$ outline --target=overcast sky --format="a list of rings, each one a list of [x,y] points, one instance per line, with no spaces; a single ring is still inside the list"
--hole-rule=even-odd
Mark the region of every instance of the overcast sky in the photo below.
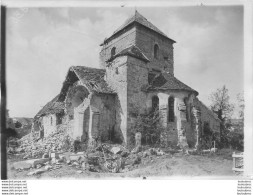
[[[31,8],[25,9],[11,8],[7,9],[7,105],[11,117],[32,117],[49,101],[59,93],[69,67],[75,65],[79,65],[99,68],[99,59],[100,43],[122,24],[129,17],[134,14],[134,8],[126,8]],[[209,106],[208,95],[225,84],[229,90],[232,102],[237,100],[235,95],[243,91],[243,6],[214,7],[200,6],[195,7],[137,8],[140,13],[171,38],[177,42],[174,46],[174,58],[175,76],[183,82],[199,92],[199,99]]]

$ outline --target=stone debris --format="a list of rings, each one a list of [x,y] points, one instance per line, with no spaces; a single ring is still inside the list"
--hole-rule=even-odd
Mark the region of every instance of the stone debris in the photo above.
[[[43,169],[37,169],[39,170],[32,171],[27,174],[27,176],[37,175],[45,172],[46,170],[42,168]]]
[[[118,154],[118,153],[122,152],[121,148],[116,146],[117,147],[112,147],[110,151],[114,154]]]
[[[48,158],[50,157],[50,153],[54,153],[56,154],[55,158],[57,158],[57,154],[58,154],[67,150],[72,151],[73,151],[73,144],[74,140],[69,137],[66,133],[66,126],[64,125],[58,125],[58,130],[52,134],[47,137],[42,138],[44,139],[39,139],[37,138],[31,133],[26,136],[22,137],[21,139],[17,140],[18,147],[12,148],[8,148],[8,153],[19,154],[24,154],[23,159],[44,158]],[[68,141],[69,145],[70,146],[67,146],[63,143],[66,143],[66,139]]]
[[[19,148],[14,152],[24,154],[24,159],[29,159],[24,161],[14,163],[14,169],[19,170],[24,170],[35,169],[27,174],[30,175],[35,175],[44,173],[45,171],[49,171],[61,168],[63,166],[69,166],[77,169],[77,173],[82,173],[83,171],[100,172],[107,172],[116,173],[130,171],[138,167],[138,165],[153,161],[153,157],[159,158],[157,157],[166,155],[165,151],[159,148],[153,148],[143,147],[140,142],[141,134],[136,134],[136,145],[131,152],[122,145],[112,144],[100,144],[94,149],[74,153],[72,149],[66,150],[63,146],[63,140],[67,139],[63,132],[59,131],[46,138],[38,140],[32,140],[32,136],[20,139]],[[30,159],[28,158],[38,158],[36,159]]]

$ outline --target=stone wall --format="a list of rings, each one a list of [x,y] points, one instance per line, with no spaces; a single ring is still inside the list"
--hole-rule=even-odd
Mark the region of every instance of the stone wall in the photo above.
[[[123,56],[115,59],[109,64],[108,65],[106,69],[106,80],[108,84],[117,94],[115,98],[116,123],[115,126],[116,131],[118,131],[122,132],[123,140],[124,140],[124,144],[127,144],[127,92],[127,88],[128,84],[127,79],[127,56]]]
[[[136,46],[141,49],[144,53],[149,59],[150,61],[149,66],[150,68],[164,70],[174,75],[174,69],[173,48],[173,42],[154,32],[149,30],[142,26],[138,25],[136,35]],[[159,52],[158,59],[154,59],[154,46],[156,43],[159,47]]]
[[[111,56],[111,50],[114,46],[116,49],[116,53],[117,53],[124,49],[134,45],[141,49],[142,52],[150,59],[150,63],[148,65],[149,69],[164,70],[174,75],[174,67],[173,46],[173,42],[170,40],[140,25],[135,26],[131,25],[125,29],[124,32],[120,33],[107,43],[103,45],[100,54],[100,67],[105,69],[106,62]],[[157,44],[159,48],[158,59],[154,58],[154,45]]]
[[[75,82],[68,90],[65,102],[66,108],[66,114],[71,117],[70,118],[74,117],[74,108],[78,107],[87,97],[88,99],[89,91],[79,82]]]
[[[119,33],[116,37],[107,43],[103,45],[102,49],[100,53],[100,68],[105,68],[106,63],[105,63],[111,56],[111,50],[114,46],[116,49],[116,54],[124,49],[129,47],[133,45],[135,45],[136,35],[136,28],[132,26],[127,28],[126,28],[124,32],[123,33]]]
[[[205,122],[207,122],[209,125],[212,131],[217,132],[219,133],[220,129],[220,121],[214,113],[206,106],[197,98],[196,97],[193,101],[193,105],[197,107],[200,110],[201,114],[201,118],[202,132],[203,134],[203,127]]]
[[[146,100],[148,110],[151,110],[152,102],[152,97],[156,95],[159,99],[159,114],[161,118],[161,125],[165,128],[162,136],[163,146],[175,146],[179,144],[186,145],[188,144],[189,147],[194,147],[196,140],[196,133],[192,127],[192,123],[190,114],[190,110],[192,106],[192,100],[188,97],[190,97],[190,93],[185,91],[178,92],[167,90],[169,91],[157,92],[150,92],[147,97],[147,102]],[[170,96],[174,97],[174,122],[168,122],[168,115],[169,109],[168,104],[168,100]],[[186,101],[184,100],[189,99]]]
[[[147,96],[146,92],[142,91],[143,86],[148,84],[148,70],[147,63],[146,63],[141,60],[132,57],[128,57],[127,64],[127,77],[128,83],[127,88],[127,92],[128,124],[128,134],[127,132],[128,138],[128,142],[130,142],[131,136],[133,136],[132,132],[131,131],[133,126],[135,122],[135,118],[133,118],[136,113],[136,112],[141,113],[146,113],[146,102]]]
[[[96,94],[92,96],[90,105],[91,109],[91,113],[93,117],[92,120],[92,130],[91,128],[92,133],[91,136],[97,136],[99,140],[99,141],[104,142],[109,141],[121,143],[123,140],[122,134],[120,130],[116,128],[115,129],[116,120],[115,122],[116,116],[115,95],[103,94]]]
[[[57,119],[56,114],[48,114],[50,115],[43,116],[42,120],[42,124],[44,128],[44,136],[46,137],[57,130]]]

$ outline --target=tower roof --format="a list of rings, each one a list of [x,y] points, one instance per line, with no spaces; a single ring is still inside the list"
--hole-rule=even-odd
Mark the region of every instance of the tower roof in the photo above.
[[[137,23],[157,33],[170,40],[175,43],[175,41],[171,39],[164,33],[160,30],[154,25],[150,22],[136,10],[134,15],[127,19],[123,25],[121,26],[115,31],[113,33],[110,37],[105,39],[103,43],[100,45],[102,45],[107,42],[114,36],[125,29],[125,28],[134,23]]]

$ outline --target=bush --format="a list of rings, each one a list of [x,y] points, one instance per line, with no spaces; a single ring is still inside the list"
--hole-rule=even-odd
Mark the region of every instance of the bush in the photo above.
[[[159,110],[157,109],[148,114],[141,114],[137,112],[131,114],[134,119],[134,125],[133,125],[131,133],[132,133],[131,138],[131,142],[134,143],[135,143],[135,135],[138,131],[139,132],[142,134],[142,142],[143,144],[152,145],[160,143],[160,136],[163,129],[159,122],[160,121]]]

